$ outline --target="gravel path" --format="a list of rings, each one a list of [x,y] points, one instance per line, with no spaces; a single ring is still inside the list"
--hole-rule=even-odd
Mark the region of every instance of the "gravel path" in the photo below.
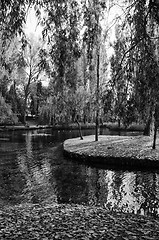
[[[159,219],[154,219],[142,216],[138,216],[131,214],[115,213],[109,212],[102,208],[81,206],[82,205],[46,205],[42,206],[34,205],[26,205],[24,206],[16,206],[18,207],[4,209],[0,211],[0,239],[39,239],[37,240],[58,239],[62,240],[69,239],[78,240],[101,239],[118,239],[116,240],[138,239],[142,240],[159,239]]]

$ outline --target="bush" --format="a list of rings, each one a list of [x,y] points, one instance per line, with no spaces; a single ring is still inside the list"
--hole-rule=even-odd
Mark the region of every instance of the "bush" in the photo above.
[[[0,125],[12,125],[18,123],[18,119],[16,115],[13,112],[10,105],[6,103],[4,98],[0,95]]]

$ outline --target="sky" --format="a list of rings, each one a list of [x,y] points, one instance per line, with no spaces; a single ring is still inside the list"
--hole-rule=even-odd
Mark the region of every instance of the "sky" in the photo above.
[[[28,12],[25,28],[25,31],[27,35],[31,35],[29,34],[31,33],[35,34],[38,38],[41,34],[42,30],[42,28],[38,23],[37,17],[36,17],[34,8],[30,8]],[[118,16],[123,14],[122,13],[121,7],[116,5],[110,10],[109,17],[106,21],[107,21],[107,24],[112,25],[113,25],[113,21],[113,20],[118,14]],[[112,26],[111,30],[110,28],[111,35],[111,39],[115,39],[115,34],[114,27]],[[106,24],[105,20],[103,23]]]
[[[26,23],[25,27],[25,31],[26,35],[34,34],[38,37],[36,38],[40,37],[42,31],[42,27],[38,25],[38,22],[37,17],[36,17],[34,8],[30,8],[28,12]]]
[[[39,24],[38,26],[38,20],[35,14],[35,12],[34,8],[31,8],[28,12],[27,18],[26,20],[26,24],[24,28],[25,28],[25,33],[28,38],[33,36],[38,39],[40,39],[41,38],[42,28]],[[49,82],[48,77],[44,74],[42,74],[41,77],[42,84],[47,87]]]

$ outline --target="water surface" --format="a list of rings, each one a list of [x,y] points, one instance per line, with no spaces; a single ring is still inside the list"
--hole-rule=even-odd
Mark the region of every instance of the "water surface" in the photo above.
[[[72,203],[97,206],[101,206],[111,210],[146,215],[151,215],[155,217],[159,215],[159,171],[155,171],[151,172],[114,170],[87,166],[64,158],[62,152],[62,144],[65,139],[79,136],[77,130],[69,131],[35,130],[33,131],[23,131],[0,133],[0,207],[25,203]],[[120,134],[114,132],[110,132],[105,128],[100,134]],[[82,134],[87,135],[94,134],[94,130],[85,130]],[[140,134],[138,133],[128,133],[129,135]],[[120,133],[123,135],[127,133]]]

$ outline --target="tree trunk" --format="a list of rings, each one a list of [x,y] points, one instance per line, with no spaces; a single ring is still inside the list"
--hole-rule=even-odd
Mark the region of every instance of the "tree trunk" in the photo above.
[[[144,130],[143,135],[148,136],[153,135],[154,129],[154,112],[153,114],[154,110],[154,106],[152,102],[149,108],[149,114],[148,119],[145,126]]]
[[[17,101],[16,88],[16,83],[14,79],[13,86],[13,104],[14,108],[13,106],[14,112],[15,113],[17,113],[17,109],[18,109],[17,105]]]
[[[27,102],[29,94],[29,89],[31,81],[31,70],[30,68],[30,73],[29,77],[28,82],[25,89],[24,90],[25,94],[24,105],[23,114],[24,112],[23,120],[25,125],[26,123],[26,116]]]
[[[153,147],[151,148],[156,149],[156,144],[157,130],[157,124],[155,120],[154,132],[153,141]]]
[[[159,118],[159,104],[157,101],[155,108],[154,117],[153,115],[154,119],[154,127],[153,142],[153,147],[151,148],[155,149],[156,147],[156,143],[157,133]]]
[[[23,113],[23,122],[25,126],[26,124],[26,111],[27,101],[27,97],[25,96],[24,104]]]
[[[99,119],[98,110],[96,113],[96,124],[95,137],[95,141],[98,141],[98,134],[99,126],[98,117]]]
[[[81,126],[77,118],[77,117],[76,115],[76,120],[75,121],[77,122],[79,129],[79,131],[80,139],[83,140],[82,131],[81,130]]]
[[[118,126],[119,130],[121,126],[121,121],[119,117],[118,119]]]
[[[150,136],[151,127],[152,117],[149,117],[146,123],[144,130],[143,135],[148,136]]]
[[[99,123],[99,70],[100,62],[99,58],[100,58],[99,54],[99,50],[98,49],[97,60],[97,82],[96,97],[96,126],[95,137],[95,141],[98,141],[98,137]]]

